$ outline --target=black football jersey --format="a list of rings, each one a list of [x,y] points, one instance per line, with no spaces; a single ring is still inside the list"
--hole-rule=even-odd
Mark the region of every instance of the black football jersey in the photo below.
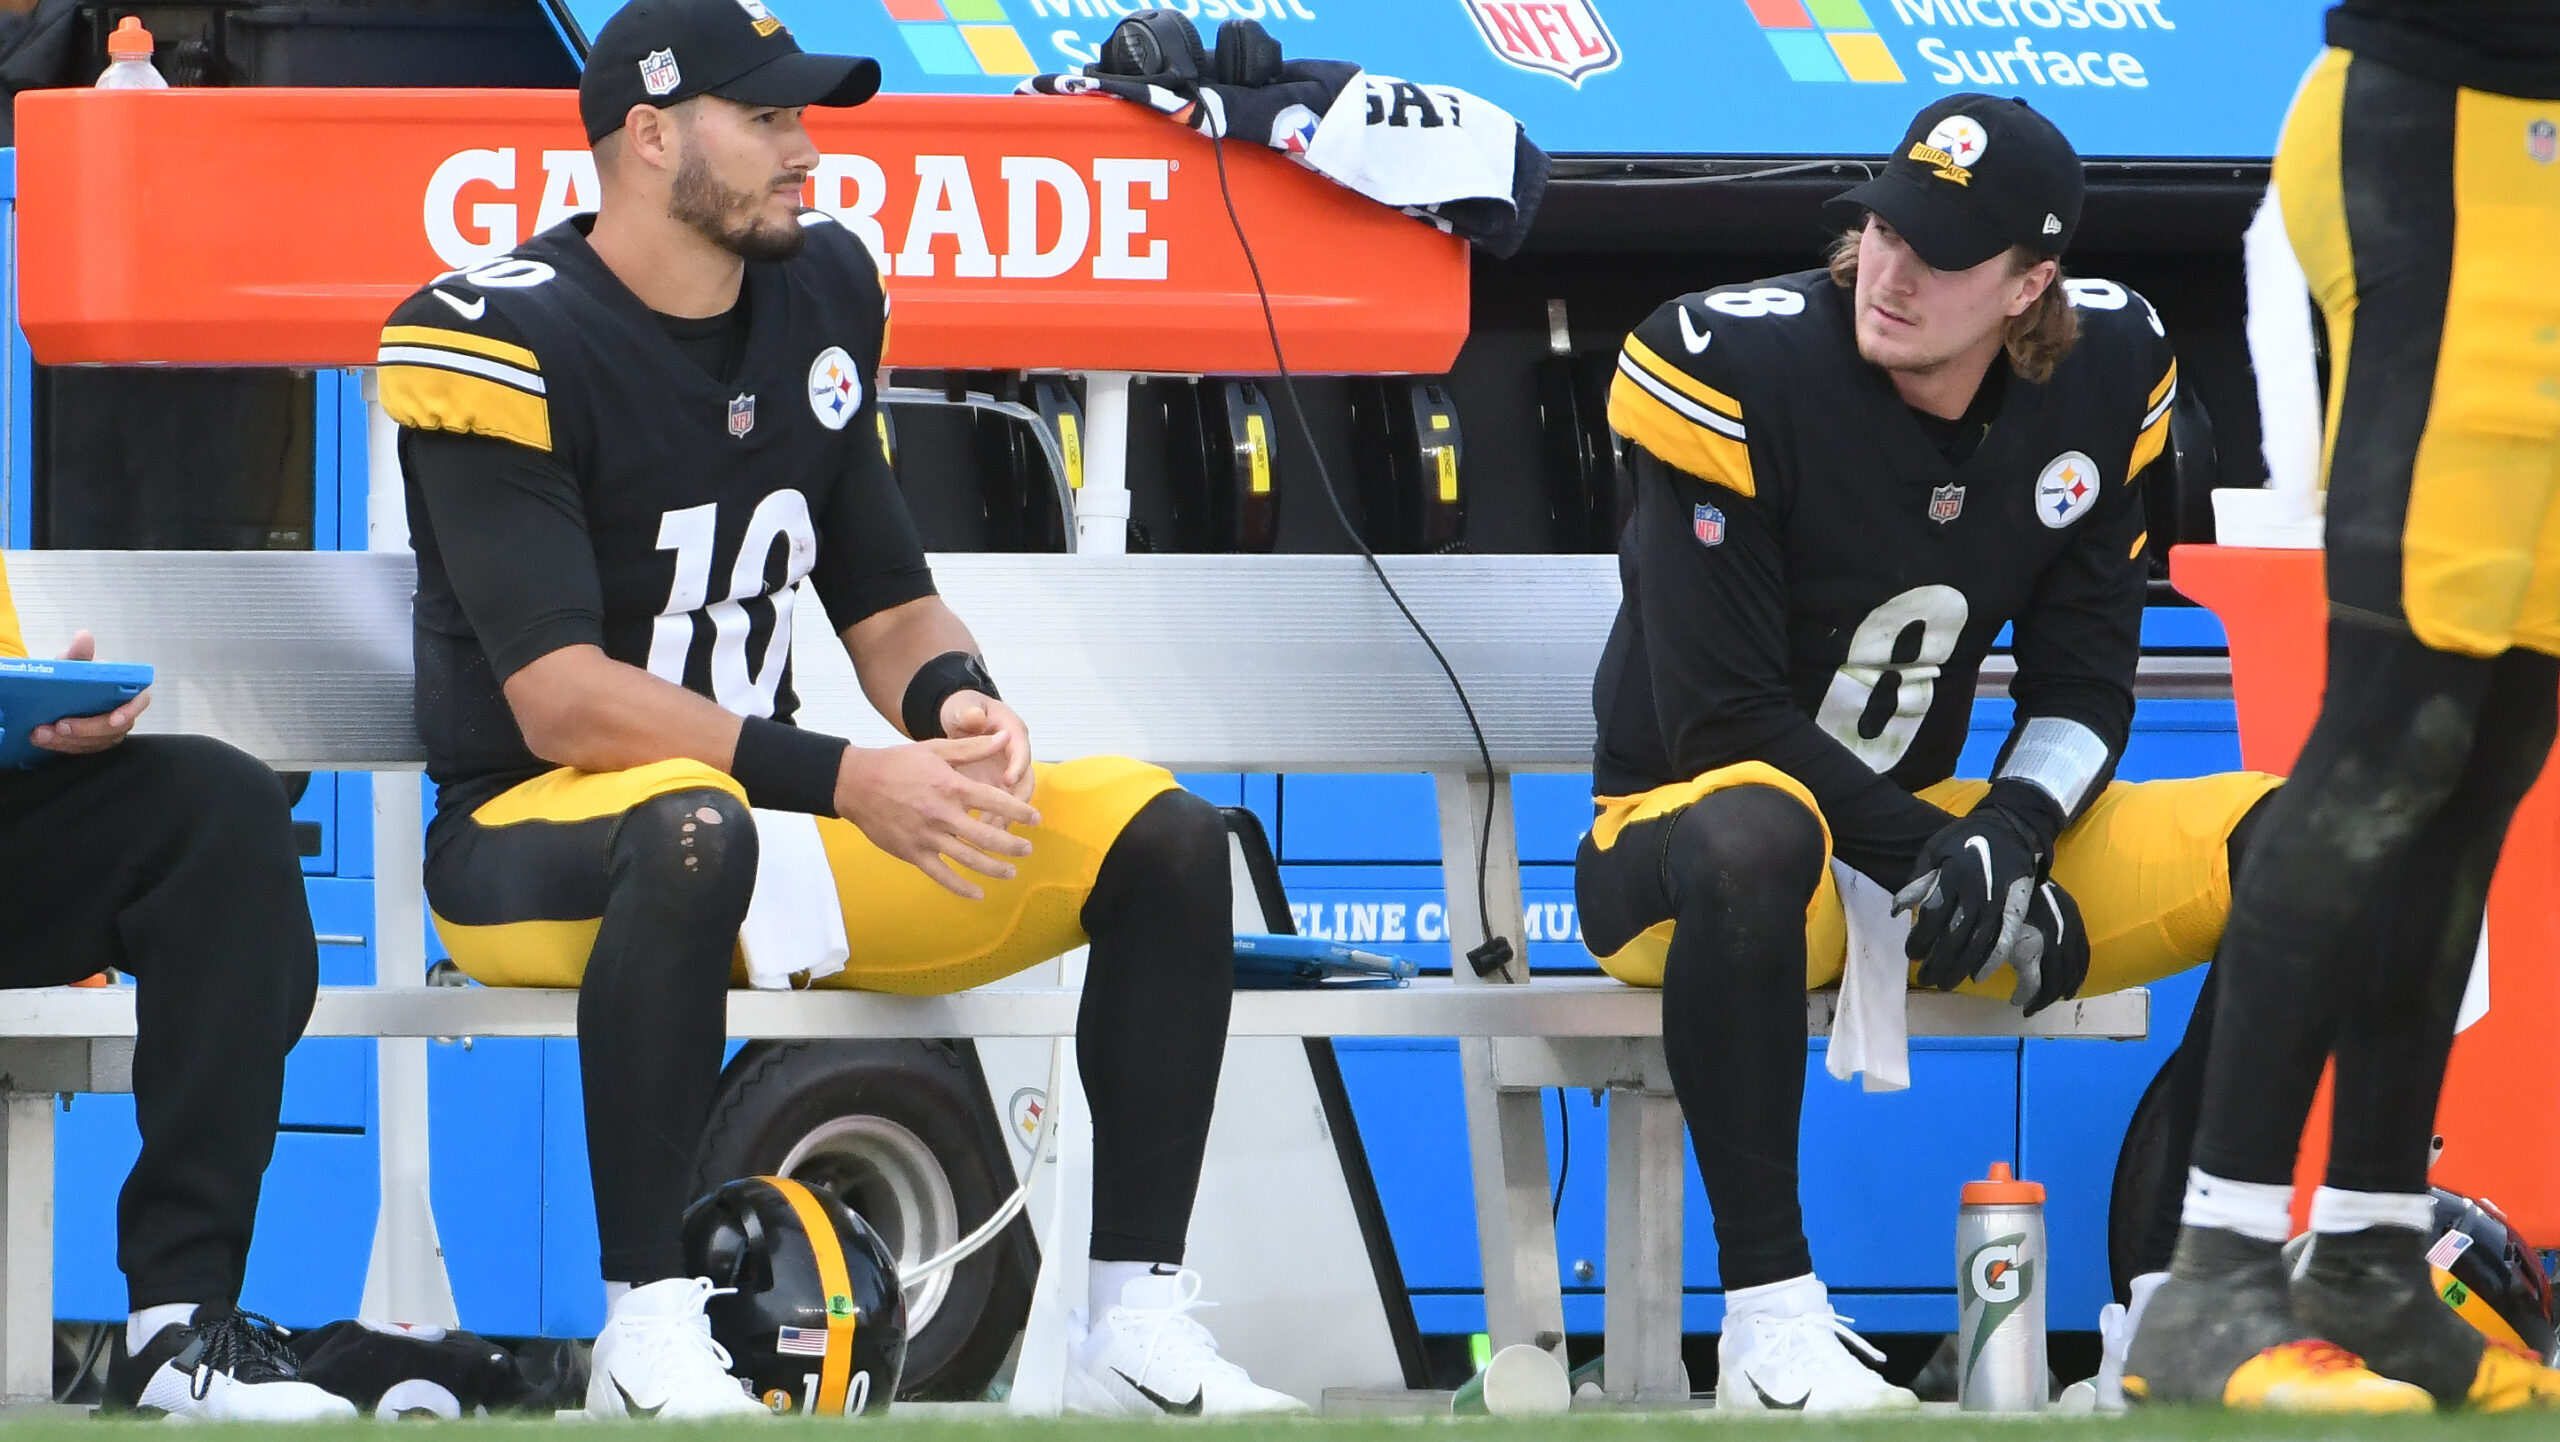
[[[2526,98],[2560,98],[2560,5],[2548,0],[2345,0],[2332,9],[2325,24],[2328,43],[2391,67],[2452,85]]]
[[[1597,793],[1628,796],[1743,760],[1764,760],[1804,783],[1821,802],[1841,858],[1891,888],[1903,883],[1918,845],[1947,818],[1910,794],[1949,776],[1967,736],[1978,670],[1999,631],[2013,623],[2020,733],[2037,716],[2085,751],[2076,773],[2103,781],[2128,733],[2145,584],[2143,508],[2133,478],[2165,450],[2176,363],[2156,313],[2140,295],[2106,280],[2069,280],[2080,340],[2043,384],[2009,374],[1988,427],[1965,460],[1951,462],[1881,371],[1856,352],[1850,293],[1815,271],[1685,296],[1658,309],[1624,344],[1610,399],[1610,424],[1629,443],[1636,502],[1620,548],[1625,597],[1595,684]],[[2084,806],[2096,787],[2063,785],[2062,810]]]
[[[872,612],[933,590],[912,526],[880,456],[873,388],[887,308],[868,249],[832,220],[804,216],[806,247],[790,261],[749,264],[741,291],[746,336],[732,377],[716,379],[603,263],[584,237],[591,216],[560,224],[499,259],[433,281],[400,306],[383,331],[379,378],[383,406],[400,426],[420,584],[416,607],[416,718],[448,810],[548,768],[526,748],[500,687],[507,676],[553,648],[583,641],[745,716],[791,719],[790,644],[797,583],[807,577],[838,630]],[[506,580],[592,570],[584,591],[493,628]],[[503,479],[437,488],[445,432],[509,443],[491,466]]]

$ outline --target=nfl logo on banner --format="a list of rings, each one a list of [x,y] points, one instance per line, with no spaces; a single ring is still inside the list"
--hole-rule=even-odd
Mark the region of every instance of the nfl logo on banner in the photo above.
[[[2538,163],[2548,165],[2560,158],[2560,126],[2547,118],[2538,118],[2528,126],[2528,147],[2531,158]]]
[[[733,437],[743,438],[751,432],[755,424],[755,396],[742,393],[728,404],[728,430]]]
[[[1942,524],[1950,522],[1959,516],[1963,507],[1965,488],[1959,485],[1951,485],[1932,488],[1928,514],[1931,520]]]
[[[1705,546],[1716,546],[1724,539],[1725,519],[1720,509],[1711,505],[1695,505],[1693,512],[1693,532],[1699,543]]]
[[[1498,57],[1513,67],[1552,74],[1579,88],[1582,77],[1616,68],[1622,55],[1593,0],[1462,0],[1477,24],[1483,39]]]

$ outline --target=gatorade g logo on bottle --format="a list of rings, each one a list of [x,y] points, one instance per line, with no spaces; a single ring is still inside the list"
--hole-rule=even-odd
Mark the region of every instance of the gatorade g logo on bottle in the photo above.
[[[1988,1341],[2010,1314],[2033,1295],[2033,1264],[2020,1259],[2024,1232],[1990,1240],[1968,1255],[1963,1268],[1967,1305],[1982,1308],[1981,1321],[1974,1330],[1972,1347],[1964,1362],[1964,1374],[1969,1376]]]

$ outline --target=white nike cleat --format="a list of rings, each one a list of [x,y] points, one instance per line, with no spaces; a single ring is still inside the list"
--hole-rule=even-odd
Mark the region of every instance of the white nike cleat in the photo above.
[[[728,1372],[732,1358],[713,1338],[703,1304],[719,1291],[705,1278],[672,1278],[632,1288],[616,1302],[594,1344],[587,1393],[587,1413],[596,1418],[636,1417],[670,1420],[771,1417],[769,1409],[749,1395],[743,1383]]]
[[[159,1414],[173,1421],[288,1423],[353,1420],[360,1414],[354,1403],[301,1379],[296,1359],[283,1340],[283,1332],[265,1318],[229,1307],[203,1306],[193,1321],[163,1327],[137,1356],[127,1356],[124,1327],[116,1327],[102,1411]]]
[[[1850,1353],[1852,1347],[1879,1364],[1884,1356],[1853,1332],[1848,1319],[1833,1312],[1822,1284],[1807,1276],[1783,1303],[1767,1308],[1755,1307],[1738,1315],[1729,1313],[1718,1346],[1719,1376],[1714,1399],[1719,1410],[1849,1413],[1915,1411],[1919,1404],[1912,1391],[1893,1385]]]
[[[1190,1314],[1199,1307],[1200,1275],[1187,1269],[1171,1275],[1144,1274],[1125,1283],[1118,1304],[1105,1308],[1084,1335],[1070,1338],[1063,1403],[1067,1412],[1114,1417],[1196,1416],[1209,1417],[1305,1413],[1311,1410],[1303,1401],[1254,1383],[1242,1367],[1221,1357],[1211,1333]]]
[[[2095,1411],[2118,1414],[2130,1409],[2123,1385],[2125,1359],[2149,1298],[2168,1278],[2166,1271],[2139,1275],[2130,1281],[2131,1306],[2111,1302],[2101,1309],[2098,1324],[2103,1353],[2098,1372],[2091,1381],[2095,1394]]]

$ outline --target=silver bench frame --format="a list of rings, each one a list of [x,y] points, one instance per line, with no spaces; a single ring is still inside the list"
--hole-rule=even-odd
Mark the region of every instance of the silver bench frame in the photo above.
[[[1529,978],[1524,957],[1483,979],[1463,959],[1483,938],[1472,900],[1477,837],[1491,824],[1485,891],[1495,918],[1523,915],[1509,777],[1518,770],[1582,770],[1592,747],[1588,686],[1619,595],[1609,557],[1390,558],[1387,569],[1469,687],[1495,770],[1487,777],[1447,684],[1357,557],[947,556],[934,560],[941,589],[971,625],[1046,760],[1112,751],[1196,771],[1431,771],[1437,778],[1453,976],[1397,992],[1239,995],[1234,1035],[1428,1035],[1460,1038],[1488,1325],[1495,1346],[1529,1341],[1562,1355],[1564,1324],[1540,1087],[1605,1087],[1611,1094],[1606,1390],[1623,1402],[1686,1398],[1679,1353],[1684,1148],[1661,1056],[1657,998],[1601,978]],[[13,555],[10,569],[31,645],[53,647],[77,624],[98,632],[100,655],[156,664],[160,679],[143,730],[210,733],[285,769],[417,770],[424,758],[410,721],[409,608],[415,565],[405,553],[32,553]],[[417,1318],[451,1306],[425,1202],[423,1037],[573,1035],[574,992],[424,988],[416,788],[377,780],[377,986],[324,989],[308,1034],[382,1037],[383,1211],[366,1310]],[[129,993],[62,988],[0,993],[0,1228],[0,1393],[27,1398],[50,1390],[53,1095],[128,1088],[133,1024]],[[839,992],[734,994],[732,1036],[1071,1036],[1075,996],[1062,989],[997,987],[936,999]],[[1992,999],[1914,994],[1911,1035],[2140,1038],[2148,1029],[2148,995],[2138,990],[2056,1006],[2030,1022]],[[867,705],[814,597],[797,608],[795,678],[807,723],[876,744],[894,736]],[[1833,998],[1808,997],[1811,1030],[1828,1033]]]

